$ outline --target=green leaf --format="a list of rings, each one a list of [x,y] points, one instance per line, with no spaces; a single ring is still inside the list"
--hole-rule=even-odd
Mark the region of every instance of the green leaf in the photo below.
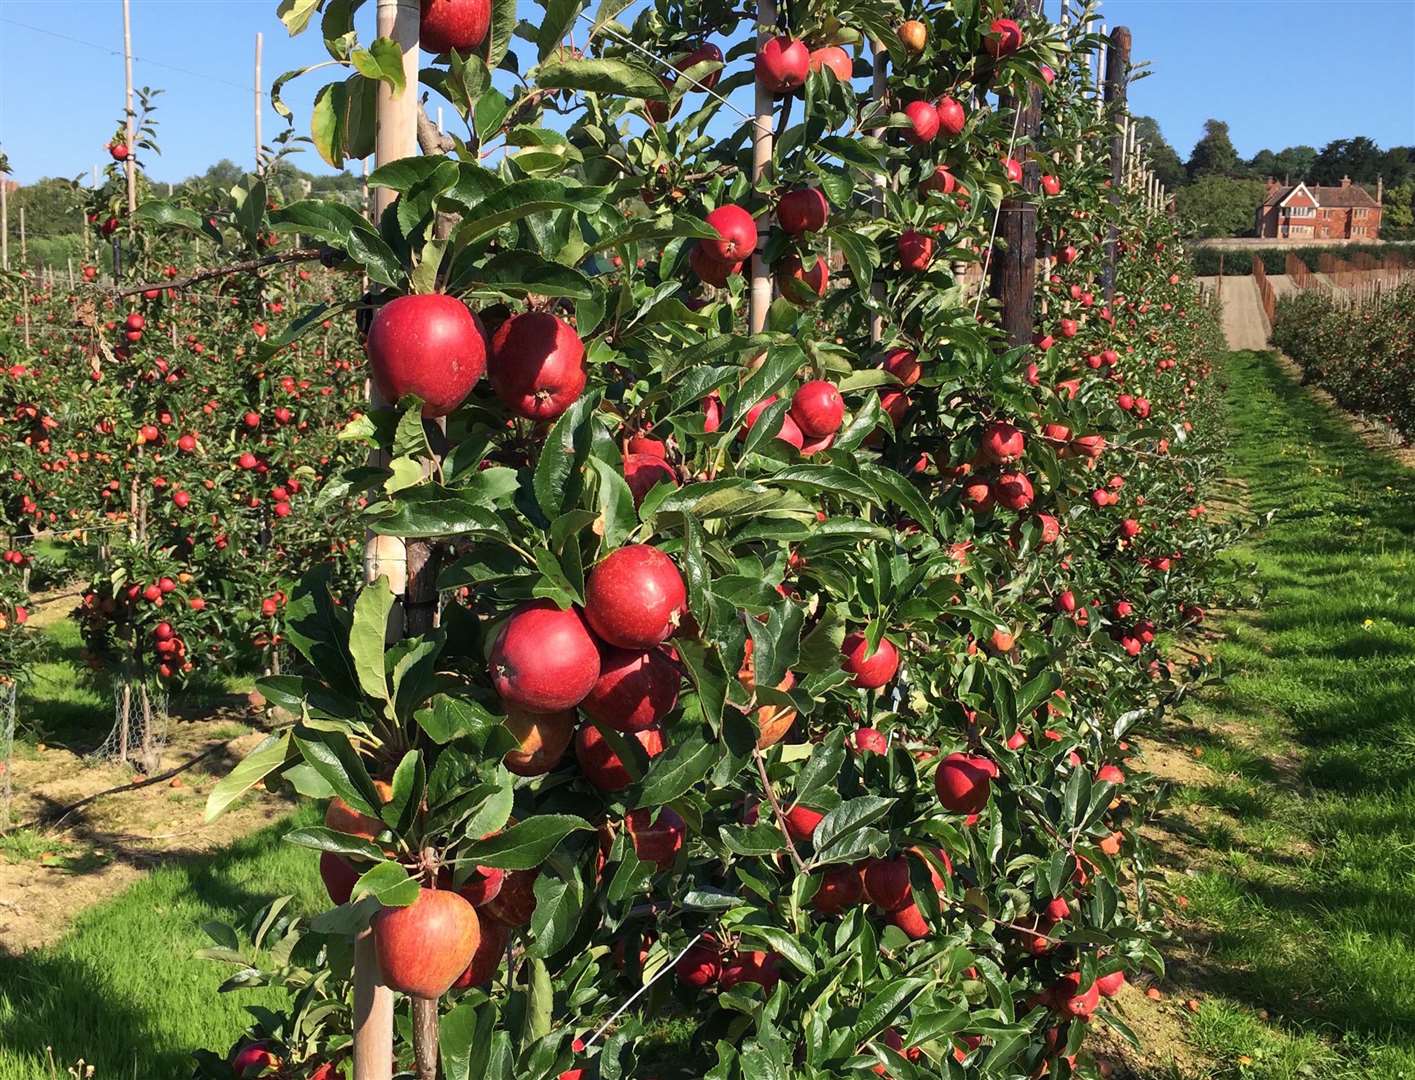
[[[534,293],[541,296],[569,298],[578,300],[587,299],[595,295],[595,288],[587,276],[574,268],[552,262],[533,252],[519,249],[499,253],[490,260],[469,280],[464,283],[467,287],[489,286],[500,292],[518,296]]]
[[[182,207],[165,200],[151,199],[139,205],[134,215],[135,220],[161,227],[175,226],[183,228],[200,235],[206,235],[205,221],[199,213],[187,207]]]
[[[491,730],[500,724],[500,720],[474,699],[440,694],[433,698],[429,707],[418,710],[414,715],[414,719],[430,739],[441,746],[462,738],[471,738],[479,745],[483,744]]]
[[[293,737],[303,757],[334,789],[339,796],[355,810],[372,817],[378,817],[381,801],[363,761],[354,749],[346,735],[342,732],[301,727],[295,729]]]
[[[653,759],[643,779],[637,807],[657,807],[676,800],[707,775],[722,754],[720,744],[707,742],[699,733],[688,739],[676,742],[663,753]]]
[[[517,0],[492,0],[492,16],[487,45],[487,66],[495,69],[501,64],[509,49],[517,24]]]
[[[475,488],[448,489],[436,484],[423,484],[399,492],[390,501],[379,504],[368,511],[368,527],[376,533],[409,539],[451,536],[469,536],[500,540],[506,537],[506,526],[495,511],[486,507],[484,494]]]
[[[389,617],[395,602],[387,576],[380,576],[378,580],[362,589],[356,601],[354,618],[349,637],[349,647],[361,689],[370,696],[380,701],[390,702],[390,694],[386,677],[384,657],[389,626]]]
[[[377,864],[361,875],[351,891],[351,902],[356,902],[367,896],[375,899],[384,907],[406,907],[417,901],[420,891],[417,880],[409,877],[407,871],[400,863],[388,859]]]
[[[815,975],[815,965],[810,953],[805,950],[796,936],[783,928],[767,926],[744,925],[740,928],[743,939],[759,942],[768,951],[775,951],[802,974],[808,977]]]
[[[564,878],[552,868],[548,868],[535,880],[534,891],[536,902],[530,927],[532,942],[526,953],[534,957],[548,957],[559,951],[567,944],[577,928],[584,905],[583,887],[572,867]]]
[[[559,47],[572,28],[584,5],[584,0],[547,0],[537,38],[538,60],[542,62]]]
[[[478,1013],[473,1001],[462,1001],[441,1016],[438,1033],[442,1075],[447,1080],[472,1080],[471,1069],[472,1048],[478,1029]],[[495,1009],[487,1008],[487,1013],[493,1013]]]
[[[565,837],[574,831],[592,831],[592,826],[577,816],[560,814],[542,814],[521,822],[494,836],[468,844],[459,854],[458,862],[511,870],[526,870],[540,866]]]
[[[321,0],[280,0],[277,9],[277,16],[287,28],[289,36],[293,37],[301,33],[306,29],[311,18],[319,8]]]
[[[283,837],[285,841],[295,845],[340,855],[353,855],[377,861],[384,859],[384,852],[378,845],[360,838],[347,835],[325,827],[309,827],[290,831]]]
[[[541,64],[534,75],[538,88],[573,90],[663,101],[668,95],[667,88],[653,72],[634,63],[611,59],[583,59],[558,61]]]
[[[599,532],[607,548],[615,548],[621,545],[626,537],[639,524],[632,493],[620,469],[592,455],[588,460],[597,477],[596,504],[598,511]]]
[[[402,51],[398,43],[389,38],[379,37],[374,40],[368,50],[356,49],[350,54],[350,61],[359,72],[368,78],[385,82],[392,87],[395,95],[401,95],[406,87],[406,76],[404,71]]]
[[[898,800],[873,796],[861,796],[844,801],[828,813],[819,823],[812,838],[816,850],[823,850],[838,839],[875,822],[886,815]]]
[[[400,289],[406,282],[405,268],[394,252],[363,216],[352,208],[332,201],[302,200],[271,212],[270,219],[277,232],[297,233],[317,239],[342,252],[368,272],[370,277],[382,284]]]
[[[295,587],[285,610],[285,631],[290,642],[337,693],[349,699],[359,697],[359,692],[352,661],[347,648],[350,616],[346,609],[334,603],[331,587],[333,565],[325,562],[308,571]]]
[[[318,91],[313,103],[311,115],[311,140],[323,160],[335,169],[343,169],[343,150],[342,125],[347,99],[347,89],[344,82],[328,83]]]
[[[529,179],[511,183],[474,202],[464,200],[458,187],[447,193],[446,199],[463,206],[463,216],[456,233],[457,242],[468,244],[527,216],[549,210],[565,209],[594,213],[601,207],[604,189],[574,186],[544,179]]]
[[[232,804],[237,798],[285,763],[289,748],[290,733],[286,731],[266,738],[224,777],[215,786],[209,794],[204,813],[204,821],[212,822]]]
[[[599,394],[591,393],[580,397],[555,422],[541,449],[533,477],[533,488],[537,503],[548,519],[557,518],[578,501],[580,470],[589,454],[593,432],[589,420],[599,403]]]
[[[1016,707],[1018,720],[1028,717],[1032,711],[1048,699],[1061,685],[1061,677],[1055,670],[1047,669],[1023,685],[1017,692]]]

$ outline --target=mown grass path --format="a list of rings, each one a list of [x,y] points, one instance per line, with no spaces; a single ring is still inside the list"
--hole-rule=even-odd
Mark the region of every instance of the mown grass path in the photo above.
[[[1255,562],[1268,596],[1259,611],[1222,620],[1223,638],[1213,649],[1231,670],[1229,685],[1190,711],[1196,727],[1178,736],[1205,768],[1177,794],[1198,866],[1175,889],[1186,893],[1194,947],[1187,980],[1206,996],[1190,1032],[1225,1076],[1415,1078],[1415,473],[1364,446],[1341,417],[1312,399],[1266,353],[1236,352],[1223,365],[1232,448],[1232,475],[1251,511],[1276,515],[1237,557]]]

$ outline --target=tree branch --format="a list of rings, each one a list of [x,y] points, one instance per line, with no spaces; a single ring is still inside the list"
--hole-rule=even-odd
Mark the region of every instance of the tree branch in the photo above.
[[[103,290],[112,298],[117,299],[151,290],[182,289],[211,279],[260,270],[266,267],[295,262],[320,260],[329,249],[320,247],[316,248],[299,248],[288,252],[271,254],[221,267],[199,269],[187,276],[164,281],[145,283],[121,289],[113,288]]]

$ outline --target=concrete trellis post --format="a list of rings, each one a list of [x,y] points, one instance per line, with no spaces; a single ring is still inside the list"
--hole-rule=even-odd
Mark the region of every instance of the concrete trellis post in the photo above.
[[[1129,73],[1129,61],[1132,39],[1131,31],[1125,27],[1117,27],[1110,33],[1105,70],[1105,83],[1102,105],[1112,116],[1111,169],[1112,201],[1118,201],[1125,160],[1125,129],[1117,120],[1126,118],[1126,90]],[[1104,287],[1107,304],[1113,300],[1115,291],[1115,258],[1118,233],[1113,225],[1109,230],[1105,247]]]

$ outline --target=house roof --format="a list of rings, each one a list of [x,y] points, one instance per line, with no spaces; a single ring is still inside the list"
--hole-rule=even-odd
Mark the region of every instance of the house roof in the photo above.
[[[1269,207],[1281,204],[1300,189],[1305,189],[1320,207],[1330,208],[1379,207],[1379,203],[1363,186],[1354,183],[1342,186],[1308,186],[1300,183],[1292,186],[1277,186],[1270,190],[1265,199],[1263,205]]]

